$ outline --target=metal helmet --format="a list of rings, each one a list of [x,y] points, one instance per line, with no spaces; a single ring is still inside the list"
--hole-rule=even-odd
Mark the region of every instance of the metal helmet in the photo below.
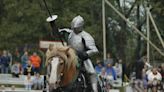
[[[74,17],[71,23],[71,28],[76,28],[83,27],[84,23],[84,21],[83,16],[82,18],[79,14],[78,16]]]

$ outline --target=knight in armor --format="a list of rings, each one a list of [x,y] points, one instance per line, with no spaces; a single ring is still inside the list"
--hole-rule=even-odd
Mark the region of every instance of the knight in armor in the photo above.
[[[85,31],[84,30],[84,21],[83,16],[82,18],[79,14],[79,16],[74,17],[71,23],[71,29],[66,28],[62,29],[59,30],[60,33],[66,32],[68,35],[68,37],[66,39],[68,43],[68,45],[75,49],[77,52],[79,58],[83,61],[84,65],[84,66],[86,70],[89,74],[90,76],[90,80],[92,87],[92,88],[94,92],[98,92],[97,88],[97,84],[96,73],[92,63],[90,59],[88,58],[94,54],[98,53],[98,50],[96,46],[95,47],[95,42],[93,38],[90,34]]]

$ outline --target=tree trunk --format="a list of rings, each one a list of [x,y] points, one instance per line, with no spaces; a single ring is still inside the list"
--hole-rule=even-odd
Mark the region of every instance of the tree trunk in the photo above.
[[[137,41],[136,54],[136,60],[139,60],[140,56],[141,46],[141,36],[139,34],[137,37]],[[137,28],[141,31],[140,18],[140,6],[138,2],[137,9]]]

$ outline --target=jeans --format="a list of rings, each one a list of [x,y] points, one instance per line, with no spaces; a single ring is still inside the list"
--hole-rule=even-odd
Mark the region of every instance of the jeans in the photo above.
[[[40,67],[36,68],[34,68],[34,72],[37,73],[41,72],[40,71]]]
[[[30,84],[26,84],[25,87],[26,90],[31,90],[32,85]]]
[[[1,73],[3,73],[7,74],[9,71],[9,66],[1,65]]]

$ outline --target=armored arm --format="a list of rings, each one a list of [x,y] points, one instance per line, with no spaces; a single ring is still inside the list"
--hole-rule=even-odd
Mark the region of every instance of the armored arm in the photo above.
[[[59,32],[62,37],[65,41],[66,42],[68,43],[68,38],[70,34],[72,31],[73,30],[66,28],[62,28],[64,29],[59,29]]]
[[[86,53],[89,55],[87,56],[91,56],[99,52],[95,44],[95,42],[92,36],[88,33],[84,32],[84,34],[82,36],[85,41],[85,43]],[[83,43],[84,43],[84,42],[83,41]]]

